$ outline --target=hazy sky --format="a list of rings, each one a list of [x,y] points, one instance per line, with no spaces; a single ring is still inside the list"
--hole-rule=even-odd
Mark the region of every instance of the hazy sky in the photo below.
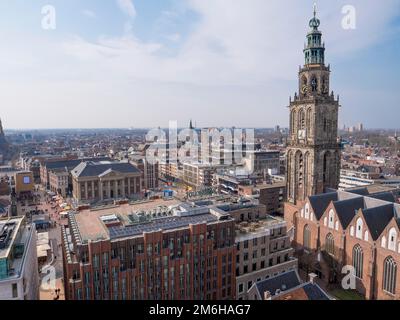
[[[314,1],[301,0],[34,0],[1,0],[0,37],[2,44],[0,51],[0,114],[5,128],[29,128],[166,127],[169,120],[178,120],[178,126],[185,126],[191,118],[200,126],[268,127],[288,125],[288,101],[297,89],[297,76],[299,65],[303,64],[303,48]],[[332,89],[341,96],[340,124],[353,125],[362,122],[369,128],[386,127],[399,128],[400,108],[399,98],[400,78],[400,0],[319,0],[318,13],[327,50],[326,59],[332,69]],[[42,29],[42,7],[49,4],[56,8],[56,30]],[[356,30],[342,29],[343,5],[353,5],[356,10]]]

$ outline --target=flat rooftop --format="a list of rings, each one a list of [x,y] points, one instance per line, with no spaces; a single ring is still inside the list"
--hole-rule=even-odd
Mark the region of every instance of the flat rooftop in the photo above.
[[[173,230],[187,227],[191,224],[207,223],[212,223],[221,220],[226,220],[233,219],[230,215],[215,206],[206,205],[200,206],[191,203],[183,202],[174,199],[170,200],[159,200],[143,202],[133,204],[127,204],[89,209],[80,211],[76,213],[70,212],[69,217],[73,230],[70,232],[74,234],[84,243],[90,240],[94,241],[108,239],[114,239],[139,236],[147,232],[154,232],[160,230]]]
[[[125,220],[128,224],[128,216],[133,213],[139,211],[149,211],[161,206],[166,206],[166,207],[179,205],[180,201],[175,199],[171,200],[158,200],[134,204],[126,204],[115,206],[108,206],[83,210],[73,215],[78,227],[80,235],[83,241],[91,240],[106,239],[110,237],[109,232],[109,228],[105,225],[101,219],[102,216],[117,215],[121,220]]]
[[[286,222],[281,218],[277,217],[268,216],[265,218],[259,220],[255,222],[243,222],[236,225],[236,242],[239,242],[254,238],[254,236],[260,236],[265,235],[267,236],[271,234],[271,230],[274,229],[286,226]]]
[[[0,260],[7,261],[0,264],[0,281],[6,279],[8,280],[20,276],[27,249],[28,244],[35,229],[24,224],[24,217],[14,217],[0,220],[0,246],[1,244],[0,253]],[[4,243],[1,243],[2,239]]]
[[[14,243],[18,233],[18,230],[22,222],[23,217],[17,217],[15,218],[6,218],[0,220],[0,259],[8,257],[11,249]]]

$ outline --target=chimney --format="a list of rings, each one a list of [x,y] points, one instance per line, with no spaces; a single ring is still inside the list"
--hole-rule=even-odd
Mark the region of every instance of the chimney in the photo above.
[[[269,291],[265,291],[264,294],[264,300],[272,300],[272,297],[270,292]]]
[[[317,283],[316,282],[317,275],[314,273],[310,273],[309,276],[309,282],[313,284]]]

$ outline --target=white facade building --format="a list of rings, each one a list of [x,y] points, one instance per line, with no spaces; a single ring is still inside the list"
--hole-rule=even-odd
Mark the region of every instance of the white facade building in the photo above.
[[[26,223],[25,217],[17,217],[0,220],[0,300],[39,300],[39,280],[36,241],[36,230],[34,225]]]

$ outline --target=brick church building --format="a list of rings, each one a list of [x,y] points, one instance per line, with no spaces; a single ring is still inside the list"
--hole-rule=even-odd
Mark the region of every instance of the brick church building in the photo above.
[[[309,262],[307,269],[318,274],[325,282],[340,283],[343,266],[353,266],[356,280],[356,289],[368,299],[400,299],[400,279],[397,266],[400,261],[400,241],[398,237],[400,230],[400,205],[395,203],[395,197],[389,192],[370,194],[366,188],[346,191],[337,191],[340,174],[341,147],[338,137],[338,121],[339,101],[329,89],[330,66],[325,66],[325,48],[319,28],[320,22],[314,10],[314,16],[310,21],[310,29],[304,51],[305,65],[299,69],[299,91],[290,102],[290,133],[286,157],[287,165],[287,201],[285,205],[285,219],[293,233],[293,244],[304,260]]]

